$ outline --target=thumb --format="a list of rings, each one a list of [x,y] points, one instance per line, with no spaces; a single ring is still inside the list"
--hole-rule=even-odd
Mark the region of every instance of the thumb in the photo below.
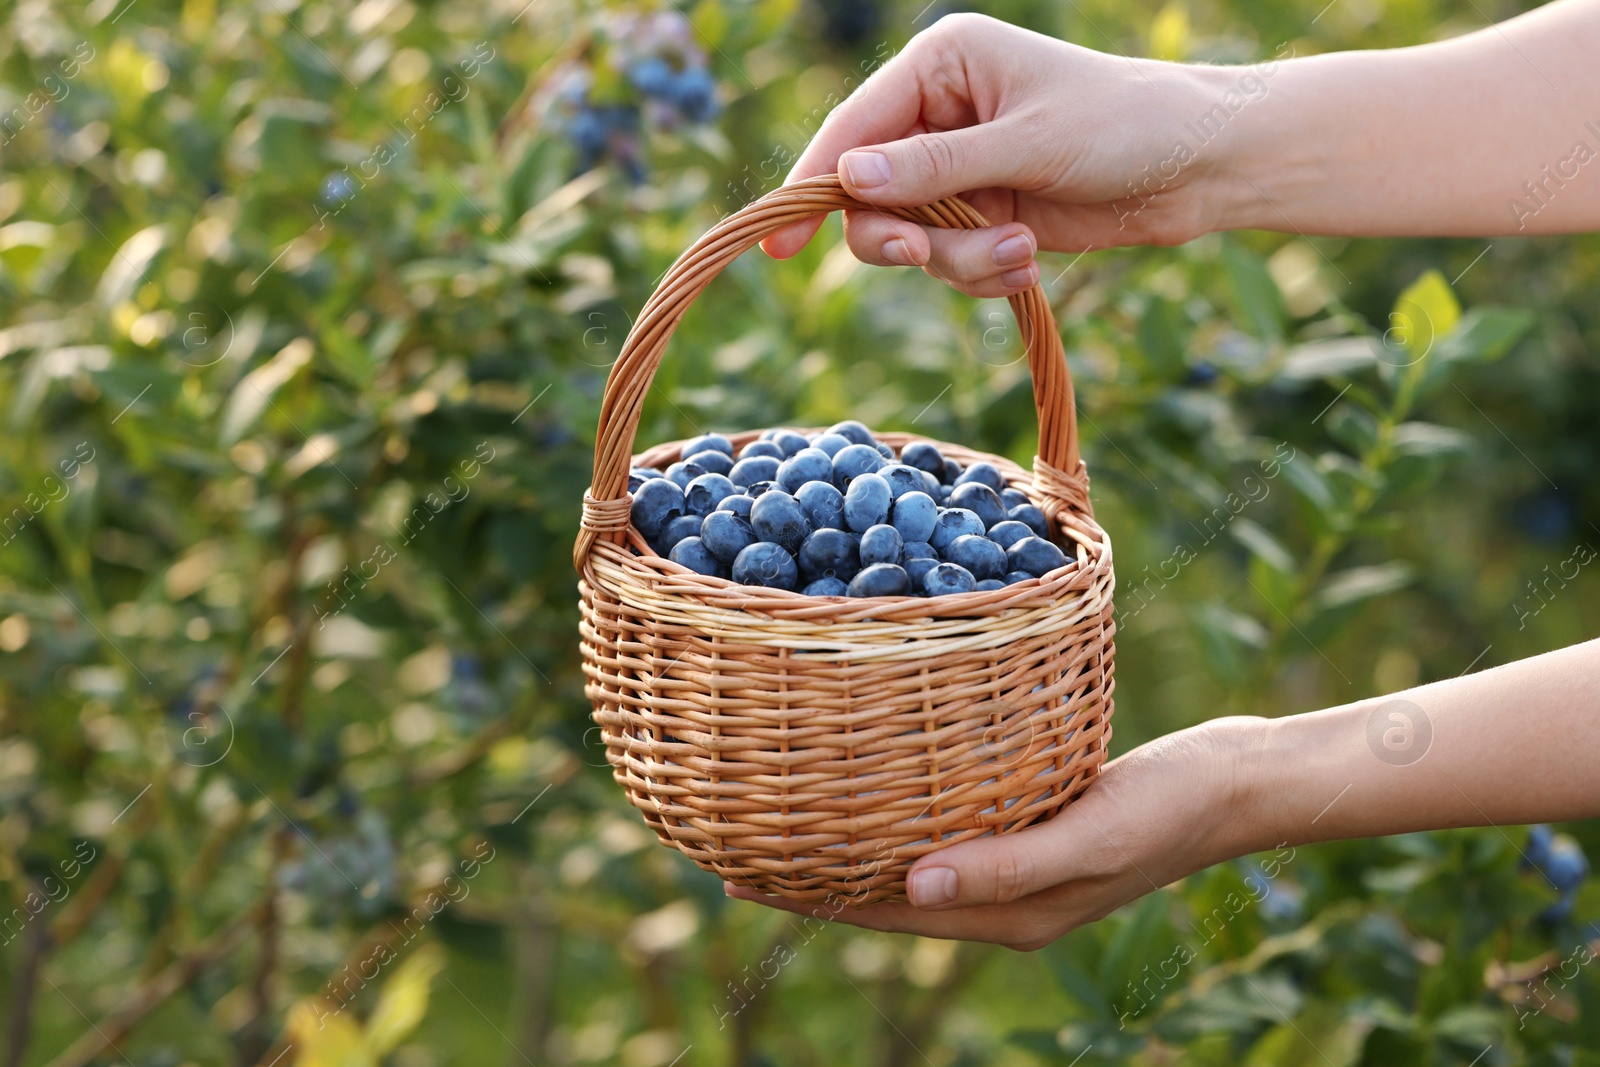
[[[974,189],[1013,186],[1025,169],[1030,148],[1025,134],[1003,120],[939,133],[926,133],[846,152],[840,157],[838,169],[846,189],[860,200],[885,206],[918,206]]]
[[[911,903],[921,910],[938,910],[986,904],[1005,904],[1089,873],[1086,858],[1100,850],[1080,832],[1068,809],[1048,822],[1016,833],[981,838],[959,844],[922,858],[913,867],[907,878],[907,893]]]

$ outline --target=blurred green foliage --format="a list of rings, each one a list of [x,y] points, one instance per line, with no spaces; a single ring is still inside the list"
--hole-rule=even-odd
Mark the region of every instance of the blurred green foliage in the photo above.
[[[1570,922],[1540,924],[1552,890],[1518,869],[1519,828],[1331,844],[1217,867],[1031,956],[836,928],[814,930],[722,897],[717,881],[655,844],[612,786],[580,692],[571,548],[604,374],[656,277],[716,217],[774,186],[830,106],[939,13],[916,4],[705,0],[686,9],[722,89],[714,125],[647,132],[642,183],[608,166],[575,176],[578,154],[545,97],[549,72],[583,58],[599,10],[551,2],[25,0],[6,7],[0,61],[0,674],[0,1065],[251,1063],[857,1064],[1600,1064],[1600,985],[1578,942],[1600,899],[1587,888]],[[1596,495],[1600,248],[1595,239],[1377,242],[1238,233],[1171,249],[1098,253],[1045,270],[1076,378],[1096,506],[1116,545],[1120,583],[1117,750],[1218,713],[1292,713],[1480,668],[1588,637],[1600,602],[1565,565],[1600,538]],[[1032,398],[1002,304],[961,298],[919,275],[857,267],[834,223],[792,263],[744,257],[690,311],[648,402],[640,444],[697,431],[858,418],[1030,459]],[[1429,40],[1515,13],[1470,2],[1016,3],[983,5],[990,13],[1103,50],[1225,62]]]

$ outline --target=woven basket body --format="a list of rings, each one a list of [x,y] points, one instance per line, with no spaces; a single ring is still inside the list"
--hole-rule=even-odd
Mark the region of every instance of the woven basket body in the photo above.
[[[1015,831],[1047,818],[1090,784],[1103,762],[1110,735],[1113,681],[1112,560],[1109,540],[1093,519],[1077,444],[1070,383],[1048,304],[1038,287],[1011,299],[1028,351],[1040,416],[1040,451],[1031,473],[1005,459],[934,441],[945,455],[964,465],[985,459],[1040,506],[1077,560],[1043,577],[997,590],[929,598],[817,598],[699,575],[656,555],[628,524],[627,472],[632,465],[662,467],[680,458],[676,441],[631,455],[640,406],[673,328],[690,302],[731,259],[780,226],[823,211],[857,206],[831,176],[786,187],[724,220],[679,259],[641,314],[609,379],[597,443],[596,468],[575,553],[582,603],[581,645],[588,692],[615,777],[660,839],[727,880],[796,899],[864,903],[903,898],[905,873],[918,857],[975,836]],[[896,211],[923,224],[971,227],[986,223],[962,202]],[[896,452],[917,436],[882,434]],[[736,447],[759,436],[731,433]]]

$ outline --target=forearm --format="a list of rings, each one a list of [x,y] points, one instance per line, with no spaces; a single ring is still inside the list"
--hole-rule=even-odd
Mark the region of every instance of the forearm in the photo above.
[[[1359,236],[1536,234],[1600,229],[1600,64],[1600,0],[1561,0],[1518,18],[1451,40],[1411,48],[1340,53],[1286,60],[1266,80],[1267,92],[1238,111],[1218,141],[1214,191],[1218,229],[1252,228]],[[1220,67],[1200,75],[1221,92],[1238,73]]]
[[[1243,791],[1240,852],[1291,844],[1467,826],[1506,825],[1600,817],[1600,640],[1596,640],[1475,674],[1318,712],[1268,720],[1239,773]]]

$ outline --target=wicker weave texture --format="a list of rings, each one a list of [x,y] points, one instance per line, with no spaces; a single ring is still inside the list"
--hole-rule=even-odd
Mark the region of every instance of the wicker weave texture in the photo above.
[[[575,558],[581,574],[581,648],[589,695],[615,777],[660,839],[729,881],[800,900],[839,899],[855,905],[903,897],[906,871],[918,857],[975,836],[1016,831],[1046,818],[1089,785],[1103,762],[1111,734],[1114,586],[1110,541],[1092,517],[1059,338],[1041,290],[1011,300],[1023,326],[1041,419],[1041,451],[1031,474],[1005,459],[934,441],[959,464],[988,460],[1046,511],[1061,544],[1073,546],[1077,559],[1043,577],[996,590],[930,598],[818,598],[699,575],[656,555],[628,524],[626,472],[633,465],[660,467],[680,458],[678,441],[632,456],[632,443],[641,399],[682,309],[728,261],[767,233],[806,214],[854,205],[836,183],[819,179],[778,191],[810,211],[760,201],[718,225],[680,259],[641,315],[608,382],[591,488]],[[967,205],[953,201],[916,212],[918,220],[959,227],[984,224]],[[884,434],[896,452],[918,436]],[[737,446],[759,435],[752,431],[732,436]]]

